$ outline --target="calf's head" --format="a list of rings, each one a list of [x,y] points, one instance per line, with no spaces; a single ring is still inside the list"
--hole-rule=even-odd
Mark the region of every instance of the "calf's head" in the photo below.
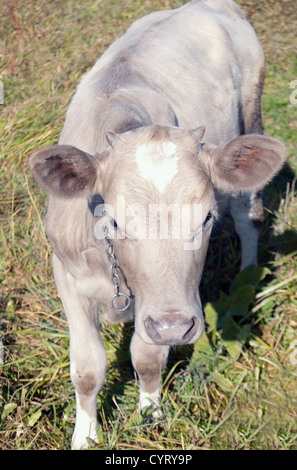
[[[204,330],[202,308],[198,290],[214,218],[216,214],[215,187],[227,193],[256,190],[264,186],[281,169],[285,156],[285,145],[277,139],[259,135],[241,136],[225,145],[217,147],[200,143],[204,133],[203,127],[193,131],[188,131],[173,127],[148,126],[118,135],[107,133],[107,148],[100,154],[92,156],[74,147],[61,145],[46,147],[31,155],[30,165],[37,180],[48,193],[63,198],[89,198],[99,193],[104,201],[104,210],[96,214],[101,216],[95,226],[94,235],[99,251],[104,248],[103,224],[107,226],[119,264],[126,277],[135,297],[135,326],[137,334],[147,343],[172,345],[192,343],[198,340]]]

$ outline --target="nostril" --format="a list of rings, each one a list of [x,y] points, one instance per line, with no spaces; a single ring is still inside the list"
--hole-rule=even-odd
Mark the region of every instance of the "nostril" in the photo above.
[[[160,335],[157,331],[158,322],[156,322],[151,318],[153,317],[148,316],[144,321],[144,325],[147,332],[150,337],[155,341],[159,341],[161,340],[161,336]]]
[[[197,326],[198,318],[193,316],[187,323],[186,328],[189,324],[190,326],[189,328],[183,336],[183,339],[186,340],[188,339],[186,338],[192,337],[195,333],[197,329]]]

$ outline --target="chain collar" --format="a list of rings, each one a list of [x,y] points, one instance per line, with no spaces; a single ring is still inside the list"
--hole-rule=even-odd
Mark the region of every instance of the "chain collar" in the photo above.
[[[105,223],[102,228],[103,232],[104,232],[105,238],[107,245],[106,251],[110,268],[110,272],[111,280],[114,286],[115,292],[112,296],[110,300],[110,307],[117,312],[121,312],[127,310],[130,306],[132,294],[131,290],[127,283],[126,279],[122,270],[121,271],[124,277],[125,282],[130,292],[130,296],[120,291],[120,287],[121,283],[120,278],[118,273],[118,269],[122,269],[117,265],[117,259],[115,254],[114,249],[108,229]],[[114,304],[115,299],[121,297],[125,297],[125,306],[121,308],[117,308]]]

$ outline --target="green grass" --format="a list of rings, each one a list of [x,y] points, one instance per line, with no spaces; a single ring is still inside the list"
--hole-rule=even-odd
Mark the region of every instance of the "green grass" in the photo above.
[[[136,412],[138,393],[129,356],[129,343],[133,325],[117,326],[101,325],[109,361],[108,377],[98,398],[100,449],[297,449],[297,288],[297,201],[295,191],[295,177],[297,169],[296,131],[297,127],[297,105],[290,104],[290,83],[297,79],[296,44],[297,18],[294,3],[288,0],[272,1],[240,0],[241,4],[253,23],[263,46],[267,61],[267,76],[263,99],[263,114],[266,133],[284,139],[288,148],[288,163],[279,176],[264,192],[266,220],[259,247],[260,268],[237,276],[239,264],[239,242],[234,233],[232,222],[228,217],[221,233],[213,236],[202,285],[208,327],[203,339],[194,346],[173,349],[163,379],[162,395],[164,419],[154,425],[141,422]],[[46,199],[34,182],[27,168],[28,155],[36,148],[57,142],[68,104],[80,77],[113,40],[136,18],[154,9],[174,7],[182,3],[177,1],[119,0],[7,1],[2,8],[0,28],[0,78],[4,85],[4,105],[0,105],[0,220],[0,320],[1,324],[0,351],[4,348],[4,360],[0,368],[0,449],[68,449],[70,445],[75,413],[74,393],[69,374],[69,342],[67,325],[52,277],[50,250],[42,224]]]

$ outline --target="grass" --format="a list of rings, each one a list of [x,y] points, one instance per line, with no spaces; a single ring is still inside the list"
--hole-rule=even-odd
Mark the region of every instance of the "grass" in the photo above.
[[[297,19],[294,4],[287,0],[274,1],[239,0],[253,23],[263,46],[267,61],[267,76],[263,99],[263,114],[266,133],[284,139],[288,148],[288,163],[279,176],[264,192],[266,220],[259,247],[260,268],[237,275],[239,263],[239,242],[234,233],[232,221],[228,218],[221,232],[213,236],[202,285],[208,327],[205,336],[195,346],[173,349],[163,379],[162,395],[164,419],[156,424],[146,424],[139,421],[136,411],[138,392],[129,357],[129,342],[133,326],[110,326],[102,323],[102,332],[109,359],[108,377],[98,398],[99,428],[99,449],[196,449],[297,449],[297,297],[296,293],[297,257],[297,198],[294,190],[297,167],[296,131],[297,125],[297,105],[290,103],[290,83],[297,79],[296,44]],[[0,105],[0,179],[0,251],[0,319],[1,325],[0,364],[0,448],[4,450],[27,449],[68,449],[70,445],[75,413],[74,394],[69,375],[69,342],[67,325],[52,277],[50,251],[42,223],[46,199],[32,179],[27,167],[28,156],[35,148],[57,142],[68,104],[80,77],[112,41],[136,18],[154,9],[179,6],[182,2],[167,0],[152,1],[78,0],[60,1],[6,0],[2,9],[0,28],[0,78],[4,86],[4,105]]]

